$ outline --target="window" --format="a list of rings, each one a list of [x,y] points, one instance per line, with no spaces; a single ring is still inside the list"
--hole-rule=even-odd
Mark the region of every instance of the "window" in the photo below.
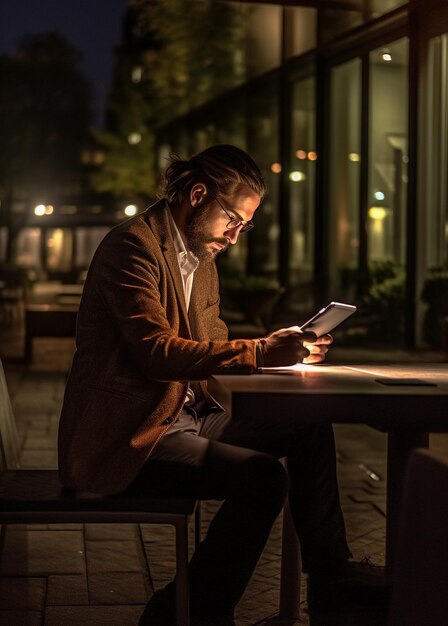
[[[369,0],[369,2],[352,2],[352,8],[349,8],[349,3],[344,7],[340,7],[330,8],[331,2],[326,2],[326,8],[319,8],[319,42],[324,43],[335,39],[339,36],[362,25],[374,20],[403,5],[407,4],[408,0]]]
[[[418,318],[417,333],[419,343],[441,349],[446,345],[446,330],[444,323],[447,313],[448,257],[448,70],[448,33],[443,33],[429,39],[426,58],[427,62],[424,85],[421,91],[424,95],[420,120],[426,131],[419,147],[419,177],[421,181],[418,198],[418,226],[419,240],[416,296],[418,304],[417,313]],[[445,6],[445,11],[434,15],[436,32],[440,32],[448,23],[448,12]]]
[[[390,261],[400,265],[405,263],[407,186],[408,140],[408,43],[407,39],[403,39],[370,52],[370,92],[369,169],[367,230],[368,234],[368,262],[383,261]]]
[[[8,229],[5,227],[0,227],[0,264],[4,263],[6,260],[7,245],[8,237]]]
[[[72,267],[73,239],[72,231],[70,229],[54,228],[45,231],[46,257],[46,267],[49,271],[58,272],[63,272],[70,271]]]
[[[355,275],[358,267],[359,251],[359,214],[360,192],[361,141],[361,60],[357,58],[333,68],[331,76],[330,95],[330,129],[329,208],[330,276],[333,294],[342,291],[340,297],[352,297],[355,284]]]
[[[247,150],[259,166],[267,183],[268,192],[261,206],[257,211],[254,218],[255,229],[249,233],[250,245],[248,251],[248,270],[250,274],[262,275],[277,279],[278,263],[279,221],[278,210],[278,198],[279,176],[272,170],[272,165],[279,161],[278,130],[279,126],[278,121],[278,98],[279,86],[277,77],[265,81],[252,90],[248,96],[247,122],[247,135],[248,141]]]
[[[78,268],[88,268],[94,253],[99,244],[109,230],[109,228],[100,226],[96,227],[79,227],[75,230],[76,246],[76,253],[75,266]]]
[[[438,37],[432,38],[429,43],[429,66],[428,71],[429,77],[426,102],[427,113],[425,117],[428,125],[425,163],[422,164],[424,171],[423,177],[425,198],[424,203],[424,214],[426,223],[422,229],[426,234],[425,256],[427,268],[436,267],[446,267],[448,263],[448,106],[448,32]]]
[[[246,52],[247,74],[249,78],[263,73],[280,65],[281,59],[282,12],[282,7],[271,5],[262,5],[250,4],[248,7],[246,41]]]
[[[36,227],[32,228],[28,227],[22,229],[17,237],[15,261],[17,265],[34,268],[36,269],[41,267],[41,255],[40,251],[41,241],[41,229]]]
[[[291,152],[289,156],[289,171],[284,174],[288,178],[289,192],[289,269],[290,301],[291,308],[310,307],[308,300],[311,294],[310,287],[313,279],[314,261],[314,216],[315,194],[315,175],[317,155],[315,141],[315,79],[310,77],[296,82],[293,87],[292,96],[291,127]]]
[[[285,30],[284,34],[285,40],[285,54],[286,58],[298,56],[316,47],[317,35],[317,10],[313,8],[303,7],[285,7],[285,20],[284,18]]]

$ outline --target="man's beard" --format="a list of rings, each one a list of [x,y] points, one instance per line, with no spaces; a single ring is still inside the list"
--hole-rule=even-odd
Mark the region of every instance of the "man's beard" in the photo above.
[[[188,249],[201,261],[209,261],[215,259],[218,253],[226,250],[229,246],[229,240],[225,238],[207,237],[206,230],[209,223],[207,205],[203,205],[196,210],[190,217],[185,228],[185,233]],[[208,247],[206,246],[213,242],[217,243],[223,246],[221,250]]]

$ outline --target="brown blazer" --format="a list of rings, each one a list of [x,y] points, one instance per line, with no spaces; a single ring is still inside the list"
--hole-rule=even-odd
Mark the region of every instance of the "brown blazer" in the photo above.
[[[213,373],[252,373],[256,367],[255,344],[253,340],[227,340],[227,328],[219,316],[219,282],[214,262],[200,264],[195,274],[189,314],[186,310],[180,273],[172,236],[167,206],[162,200],[141,214],[112,229],[101,243],[91,263],[84,289],[77,322],[76,350],[65,393],[60,422],[58,444],[60,477],[65,486],[80,490],[109,494],[122,492],[136,476],[160,438],[169,428],[181,410],[189,381],[200,381],[203,396],[213,403],[206,391],[206,378]]]

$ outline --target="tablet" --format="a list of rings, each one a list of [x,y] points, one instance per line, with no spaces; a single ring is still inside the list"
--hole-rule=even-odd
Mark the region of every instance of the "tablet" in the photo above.
[[[331,302],[324,308],[306,322],[299,327],[303,331],[312,331],[319,337],[332,331],[337,326],[354,313],[358,308],[354,305],[337,302]]]

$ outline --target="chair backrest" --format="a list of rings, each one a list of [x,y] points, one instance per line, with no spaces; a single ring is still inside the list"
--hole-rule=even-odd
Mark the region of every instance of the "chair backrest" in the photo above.
[[[19,467],[20,451],[16,425],[10,400],[4,370],[0,359],[0,472],[6,469],[14,469]]]
[[[398,544],[395,567],[393,574],[392,593],[389,614],[389,626],[448,626],[448,461],[437,456],[427,450],[419,449],[412,454],[407,471],[400,522]]]

